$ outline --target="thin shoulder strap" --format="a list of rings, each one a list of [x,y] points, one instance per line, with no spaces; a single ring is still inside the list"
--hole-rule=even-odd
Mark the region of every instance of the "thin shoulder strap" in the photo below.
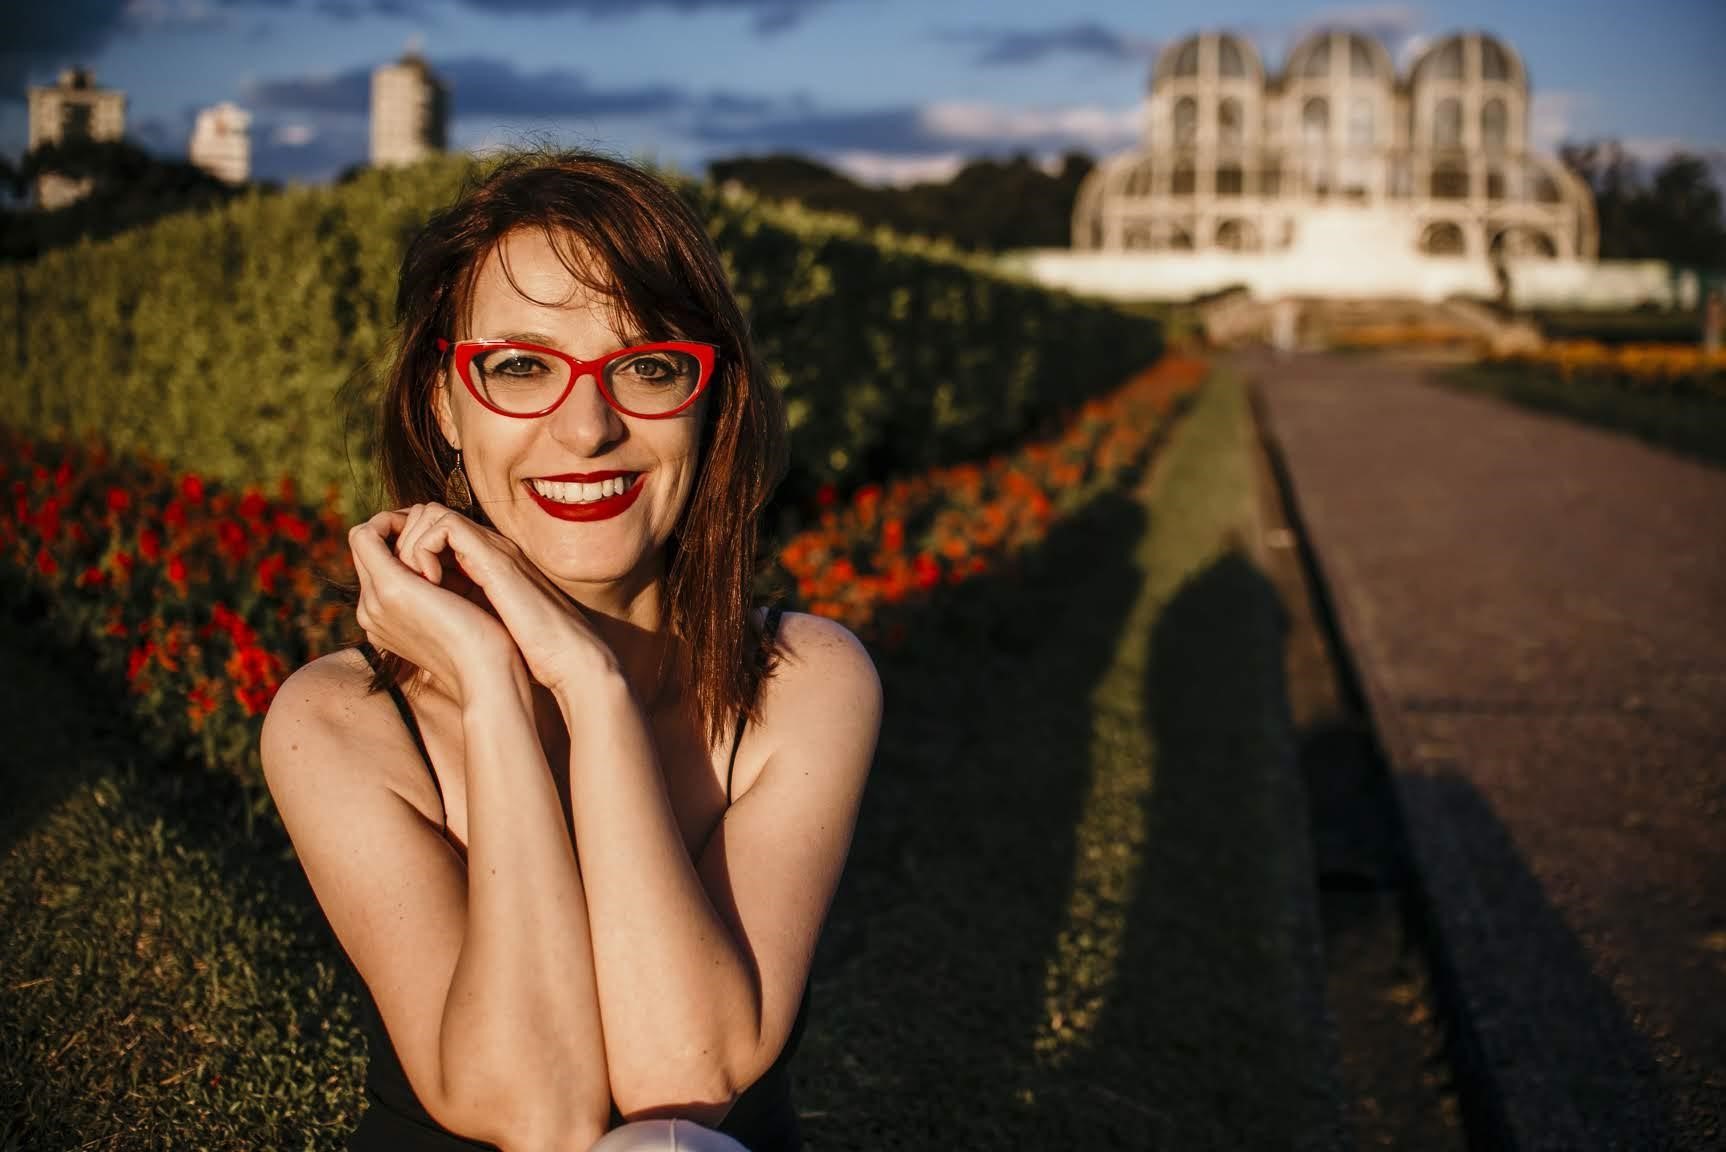
[[[387,687],[393,701],[412,737],[425,765],[439,797],[442,827],[447,829],[447,812],[441,787],[418,724],[398,686],[392,682]],[[379,657],[369,641],[362,641],[358,647],[375,672],[379,666]]]
[[[732,778],[735,765],[735,760],[747,718],[740,716],[735,733],[727,774],[726,793],[727,807],[732,802]],[[784,608],[780,605],[775,605],[769,609],[764,625],[764,636],[770,639],[776,636],[778,624]]]

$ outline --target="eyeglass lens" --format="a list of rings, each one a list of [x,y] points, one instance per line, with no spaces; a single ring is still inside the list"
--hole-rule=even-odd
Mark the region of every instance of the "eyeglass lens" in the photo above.
[[[529,349],[506,345],[480,350],[468,364],[472,382],[487,402],[506,412],[525,414],[540,412],[558,400],[569,383],[571,368],[569,361]],[[606,386],[619,406],[633,413],[651,414],[673,411],[689,399],[702,382],[702,362],[692,353],[671,349],[659,349],[613,358],[603,369]]]

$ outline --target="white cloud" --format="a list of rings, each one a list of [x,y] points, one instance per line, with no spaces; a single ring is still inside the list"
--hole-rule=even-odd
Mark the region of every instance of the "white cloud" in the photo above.
[[[952,178],[966,162],[967,157],[961,151],[937,155],[901,155],[864,151],[846,151],[822,157],[835,168],[864,184],[903,186],[924,182],[944,182]]]
[[[315,126],[305,122],[288,122],[278,126],[273,133],[272,143],[288,147],[302,147],[312,142],[318,134]]]
[[[1726,160],[1726,142],[1703,142],[1668,136],[1664,137],[1628,137],[1619,142],[1624,151],[1641,163],[1653,166],[1661,165],[1676,152],[1687,152],[1715,165]]]
[[[1530,144],[1536,152],[1555,153],[1559,144],[1576,139],[1579,132],[1586,133],[1577,123],[1587,111],[1593,99],[1589,94],[1575,90],[1548,89],[1533,91],[1530,113]]]
[[[1120,108],[1091,105],[1049,109],[1016,109],[977,103],[934,103],[919,110],[920,124],[933,136],[960,141],[986,140],[995,143],[1014,140],[1033,142],[1059,137],[1098,151],[1116,150],[1131,145],[1142,135],[1144,110],[1143,104]]]

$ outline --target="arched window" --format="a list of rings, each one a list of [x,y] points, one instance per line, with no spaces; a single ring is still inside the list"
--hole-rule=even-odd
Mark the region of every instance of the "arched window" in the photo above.
[[[1226,148],[1240,147],[1244,139],[1244,126],[1240,101],[1231,97],[1220,101],[1218,107],[1218,129],[1220,145]]]
[[[1220,197],[1239,197],[1243,191],[1244,183],[1242,167],[1234,163],[1225,163],[1218,166],[1216,173],[1215,193]]]
[[[1196,99],[1189,97],[1184,97],[1176,103],[1174,111],[1174,135],[1176,147],[1187,148],[1194,146],[1198,133],[1198,107]]]
[[[1483,145],[1489,151],[1504,151],[1508,146],[1508,114],[1505,103],[1502,99],[1494,98],[1485,102],[1481,112]]]
[[[1173,74],[1178,77],[1198,76],[1199,70],[1199,42],[1195,39],[1184,44],[1177,55]]]
[[[1153,170],[1151,162],[1144,162],[1133,167],[1128,174],[1125,191],[1126,196],[1134,198],[1148,196],[1153,192]]]
[[[1506,182],[1504,170],[1500,165],[1494,164],[1488,168],[1486,176],[1487,199],[1495,201],[1502,200],[1506,197]]]
[[[1377,71],[1373,57],[1366,43],[1358,37],[1351,37],[1349,41],[1350,47],[1350,73],[1353,78],[1373,78]]]
[[[1465,165],[1456,160],[1441,160],[1433,166],[1430,179],[1430,196],[1435,199],[1466,199],[1469,193],[1469,175]]]
[[[1141,224],[1127,225],[1123,233],[1123,247],[1130,250],[1154,248],[1154,239],[1152,231],[1148,225]]]
[[[1282,170],[1279,157],[1273,154],[1264,158],[1259,177],[1260,196],[1264,199],[1275,200],[1280,194]]]
[[[1192,233],[1189,229],[1180,225],[1171,223],[1167,225],[1167,248],[1177,250],[1192,250],[1194,246]]]
[[[1562,198],[1556,181],[1547,173],[1543,171],[1537,171],[1533,178],[1534,197],[1540,203],[1559,203]]]
[[[1170,194],[1181,197],[1192,197],[1195,193],[1196,181],[1194,164],[1191,159],[1184,158],[1177,161],[1173,169]]]
[[[1489,245],[1489,253],[1494,256],[1502,256],[1513,259],[1555,259],[1557,255],[1557,246],[1551,235],[1538,228],[1522,225],[1510,225],[1495,233]]]
[[[1455,223],[1446,221],[1429,224],[1423,231],[1420,241],[1420,250],[1428,255],[1441,256],[1461,256],[1466,254],[1466,242],[1461,227]]]
[[[1480,41],[1482,78],[1489,81],[1507,81],[1511,79],[1511,69],[1507,53],[1499,43],[1491,39],[1484,38]]]
[[[1238,219],[1229,219],[1221,222],[1217,228],[1215,241],[1218,248],[1233,251],[1244,251],[1257,250],[1260,245],[1257,231],[1251,222]]]
[[[1350,100],[1348,123],[1348,143],[1351,149],[1363,149],[1372,147],[1375,139],[1375,110],[1372,98],[1364,95],[1356,95]]]
[[[1219,41],[1218,50],[1218,74],[1223,77],[1244,77],[1246,73],[1243,55],[1238,44],[1230,38],[1225,38]]]
[[[1433,120],[1433,145],[1438,148],[1460,148],[1462,144],[1462,106],[1460,100],[1453,98],[1446,98],[1438,102],[1434,109]]]
[[[1329,142],[1329,110],[1328,101],[1323,97],[1312,97],[1307,100],[1302,110],[1302,142],[1310,150],[1322,150]]]

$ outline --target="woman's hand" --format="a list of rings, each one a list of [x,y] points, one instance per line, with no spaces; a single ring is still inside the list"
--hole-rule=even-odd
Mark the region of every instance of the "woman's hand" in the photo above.
[[[580,606],[560,589],[506,537],[441,504],[427,502],[402,511],[383,513],[400,526],[396,549],[402,565],[422,575],[426,581],[460,593],[466,601],[482,607],[487,618],[499,622],[533,679],[556,693],[583,667],[616,662],[614,656],[590,626]],[[446,552],[453,557],[454,565],[444,558]]]
[[[459,696],[476,683],[475,675],[496,676],[521,659],[507,630],[473,587],[454,580],[440,588],[437,567],[403,561],[391,547],[390,538],[400,536],[412,518],[407,511],[384,511],[351,528],[347,536],[361,590],[356,616],[368,639],[378,650],[397,653],[422,669]]]

